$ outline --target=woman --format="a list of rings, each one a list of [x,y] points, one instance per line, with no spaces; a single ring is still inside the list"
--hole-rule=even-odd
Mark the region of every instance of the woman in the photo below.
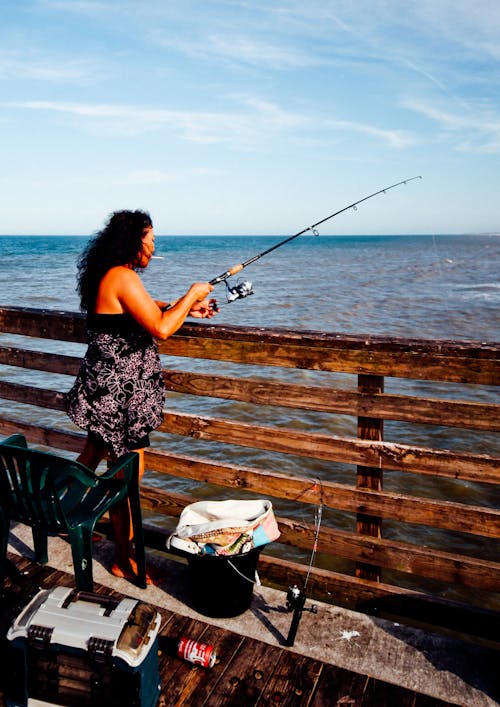
[[[94,470],[105,457],[114,460],[129,451],[138,451],[140,459],[140,479],[144,472],[144,447],[149,445],[149,433],[161,424],[164,398],[161,366],[155,338],[165,339],[179,329],[187,317],[211,318],[217,310],[215,300],[206,299],[214,287],[208,283],[195,282],[183,296],[171,304],[152,300],[136,271],[147,267],[154,252],[154,235],[152,222],[148,213],[141,211],[120,211],[112,214],[104,228],[88,244],[79,261],[78,289],[82,310],[87,312],[88,348],[75,383],[68,394],[68,413],[73,422],[89,432],[85,446],[77,460]],[[116,550],[115,560],[111,570],[114,575],[133,579],[136,575],[136,565],[133,555],[132,532],[128,503],[124,502],[116,507],[110,515],[114,531]]]

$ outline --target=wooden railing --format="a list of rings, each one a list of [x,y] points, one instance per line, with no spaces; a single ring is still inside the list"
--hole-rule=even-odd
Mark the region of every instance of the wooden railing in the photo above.
[[[185,505],[201,498],[266,497],[274,501],[281,537],[262,553],[258,569],[264,581],[283,587],[306,582],[308,594],[365,611],[415,615],[421,620],[456,627],[457,615],[462,629],[492,637],[498,631],[500,520],[500,450],[496,434],[500,429],[500,344],[412,339],[198,324],[189,324],[160,345],[160,352],[167,357],[164,372],[167,394],[165,418],[146,456],[147,471],[142,488],[147,544],[165,552],[165,540]],[[71,453],[81,450],[83,437],[64,415],[64,395],[72,381],[62,388],[49,382],[53,374],[76,375],[81,355],[69,355],[67,342],[85,343],[85,326],[81,314],[0,307],[0,398],[12,404],[1,404],[0,433],[23,432],[31,442]],[[50,411],[49,422],[40,422],[34,413],[22,415],[25,404]],[[20,378],[22,370],[45,372],[33,385]],[[464,608],[475,609],[468,626]],[[255,466],[240,462],[248,457],[259,460]],[[182,357],[174,370],[171,357]],[[313,520],[322,509],[321,525]],[[449,449],[448,440],[461,443]],[[389,426],[395,439],[387,440]],[[200,410],[203,400],[209,415]]]

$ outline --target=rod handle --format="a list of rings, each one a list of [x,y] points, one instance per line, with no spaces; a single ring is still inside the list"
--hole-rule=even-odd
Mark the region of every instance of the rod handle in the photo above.
[[[214,279],[210,280],[210,285],[214,285],[224,281],[229,277],[241,271],[245,266],[245,264],[239,264],[234,266]]]

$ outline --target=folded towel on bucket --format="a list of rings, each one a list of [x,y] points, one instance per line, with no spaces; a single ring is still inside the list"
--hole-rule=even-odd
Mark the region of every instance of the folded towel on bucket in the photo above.
[[[231,555],[247,552],[253,548],[264,545],[278,538],[280,534],[270,501],[264,499],[253,500],[203,501],[188,505],[182,512],[176,530],[167,540],[167,548],[173,547],[197,554]]]

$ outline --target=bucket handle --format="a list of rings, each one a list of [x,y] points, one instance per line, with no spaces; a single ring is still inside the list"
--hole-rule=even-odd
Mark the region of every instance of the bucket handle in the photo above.
[[[235,572],[247,581],[254,585],[261,586],[261,584],[260,579],[256,570],[255,571],[255,580],[253,580],[244,574],[229,560],[227,560],[228,564],[232,567]]]

